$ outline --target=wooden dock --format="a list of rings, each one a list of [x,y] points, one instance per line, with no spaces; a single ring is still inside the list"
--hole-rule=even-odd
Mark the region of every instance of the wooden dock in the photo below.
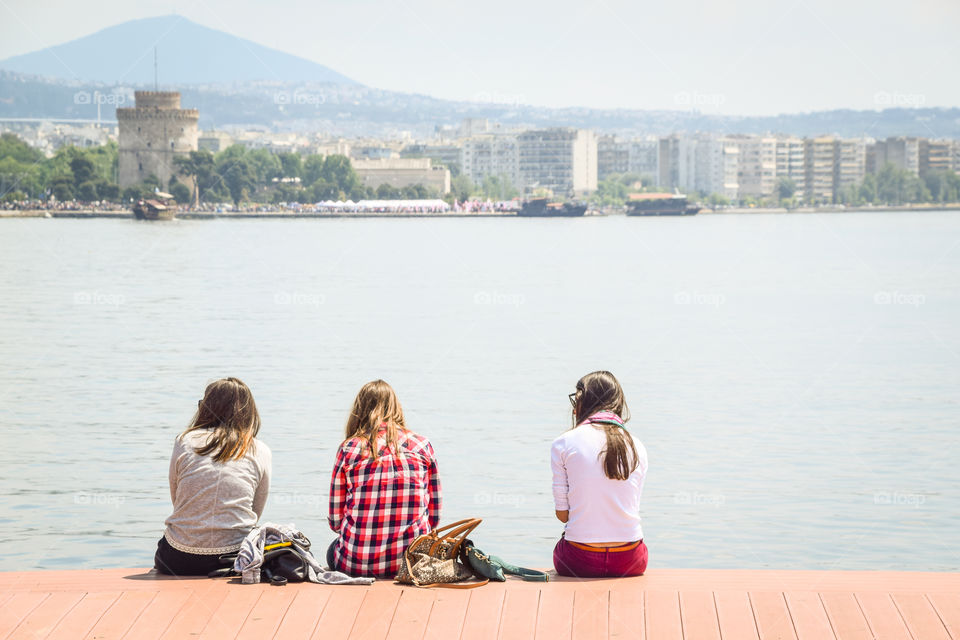
[[[560,638],[582,639],[637,638],[652,640],[832,640],[960,640],[960,573],[691,570],[651,570],[644,577],[612,580],[578,580],[559,578],[546,584],[511,581],[470,590],[418,589],[381,581],[370,587],[293,584],[282,587],[240,584],[237,580],[179,579],[161,577],[141,569],[0,573],[0,638],[138,639],[155,638],[323,638],[413,639]]]

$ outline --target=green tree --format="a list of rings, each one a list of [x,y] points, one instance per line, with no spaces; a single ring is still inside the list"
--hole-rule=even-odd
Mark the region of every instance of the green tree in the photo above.
[[[451,178],[451,199],[462,202],[470,199],[475,191],[475,186],[471,179],[465,173]]]
[[[300,154],[291,152],[285,152],[278,155],[281,165],[282,175],[289,178],[300,177],[302,178],[303,166],[302,156]]]
[[[785,199],[790,200],[792,199],[796,192],[797,188],[795,181],[787,176],[780,176],[777,181],[774,192],[778,200],[781,201]]]
[[[186,185],[178,181],[171,180],[170,193],[179,204],[189,204],[192,200],[192,196],[191,189]]]
[[[245,158],[240,158],[226,166],[222,175],[224,183],[229,192],[231,198],[235,205],[239,206],[242,199],[248,196],[251,191],[256,187],[256,172],[250,161]]]
[[[88,180],[77,185],[76,195],[79,200],[85,202],[91,202],[98,199],[96,184],[93,180]]]

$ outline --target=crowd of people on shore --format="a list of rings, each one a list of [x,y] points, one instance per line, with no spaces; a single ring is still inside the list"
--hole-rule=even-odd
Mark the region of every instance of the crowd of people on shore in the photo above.
[[[466,213],[507,213],[518,210],[520,206],[517,201],[483,201],[479,200],[455,201],[452,205],[440,199],[424,200],[389,200],[331,201],[313,203],[284,202],[275,204],[255,203],[201,203],[197,206],[187,205],[174,205],[178,213],[198,212],[211,213],[300,213],[308,214],[327,213],[333,214],[354,213],[362,214],[377,213],[410,213],[421,214]],[[31,199],[27,200],[0,202],[0,210],[13,211],[68,211],[113,212],[131,210],[133,203],[118,203],[107,201],[97,201],[87,202],[76,200],[63,201]]]
[[[442,493],[438,458],[429,439],[409,428],[396,392],[384,380],[375,380],[362,386],[352,405],[330,475],[328,524],[336,537],[325,553],[328,569],[355,577],[394,578],[400,569],[405,550],[421,535],[437,529],[441,521]],[[612,373],[598,370],[581,378],[570,395],[572,426],[553,441],[550,453],[555,514],[564,529],[553,550],[553,564],[559,575],[588,578],[639,576],[646,570],[648,554],[641,529],[640,500],[648,467],[646,450],[625,426],[630,417],[622,387]],[[272,452],[260,436],[261,419],[249,387],[232,376],[209,383],[188,428],[175,439],[168,478],[173,507],[154,557],[156,571],[174,575],[206,575],[223,569],[225,554],[238,551],[262,515],[270,488]]]

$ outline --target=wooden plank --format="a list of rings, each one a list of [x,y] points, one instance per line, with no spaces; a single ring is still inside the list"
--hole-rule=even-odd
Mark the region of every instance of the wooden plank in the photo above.
[[[9,637],[11,640],[44,638],[54,629],[57,624],[84,596],[84,592],[67,591],[63,592],[54,592],[24,618]]]
[[[436,591],[417,589],[404,589],[401,595],[386,636],[388,639],[407,640],[414,638],[423,638],[436,597]]]
[[[749,597],[746,591],[734,591],[726,590],[714,592],[714,599],[722,638],[726,639],[749,640],[760,640],[753,611]]]
[[[648,590],[645,594],[645,604],[644,609],[646,637],[652,640],[683,640],[682,622],[678,591]]]
[[[122,593],[115,591],[104,591],[100,592],[87,593],[59,622],[47,638],[51,640],[63,639],[70,640],[85,636],[120,597]]]
[[[378,589],[377,585],[367,593],[357,613],[349,638],[353,640],[382,640],[386,635],[402,594],[406,589],[393,589],[386,585]]]
[[[500,628],[500,622],[506,593],[505,589],[494,586],[489,586],[471,590],[461,636],[461,640],[488,640],[492,638],[496,638]]]
[[[697,590],[686,590],[679,593],[682,630],[685,638],[694,638],[698,640],[721,640],[718,616],[712,592]]]
[[[368,594],[372,591],[372,587],[363,587],[355,585],[347,585],[340,587],[334,587],[330,589],[330,596],[327,602],[311,636],[312,640],[328,640],[347,639],[357,619],[359,609]]]
[[[137,618],[134,623],[124,636],[124,640],[156,640],[162,635],[186,604],[192,592],[188,590],[168,590],[158,592]]]
[[[889,594],[885,593],[856,593],[855,596],[860,605],[865,617],[876,640],[913,640],[898,610]]]
[[[528,640],[536,635],[538,606],[539,608],[540,591],[536,589],[507,589],[499,636],[500,640]]]
[[[644,592],[640,589],[627,589],[621,588],[610,591],[609,627],[609,638],[614,639],[619,638],[635,640],[643,640],[647,637],[645,633],[644,614]]]
[[[22,622],[25,617],[51,595],[43,592],[23,592],[12,594],[0,609],[0,637],[5,638]]]
[[[225,638],[234,638],[239,632],[266,589],[276,589],[280,588],[267,585],[234,585],[226,590],[226,596],[216,608],[212,610],[209,620],[200,635],[201,640],[217,640]]]
[[[317,587],[298,590],[273,636],[275,638],[309,638],[314,632],[321,617],[325,610],[331,595],[331,590]]]
[[[852,593],[842,592],[829,592],[820,594],[820,596],[837,640],[873,640],[873,635],[858,602]]]
[[[285,615],[298,594],[293,592],[294,587],[289,585],[283,588],[279,587],[264,590],[251,611],[236,636],[237,640],[260,640],[273,637]],[[303,635],[310,634],[312,628]],[[302,591],[302,587],[297,591]]]
[[[562,588],[555,585],[542,587],[538,608],[535,637],[544,640],[550,640],[564,638],[572,638],[573,620],[574,590]]]
[[[925,640],[951,640],[942,620],[924,595],[920,594],[892,594],[893,599],[903,618],[914,638],[921,638]]]
[[[588,589],[576,589],[574,596],[572,635],[573,640],[605,640],[608,636],[609,589]]]
[[[767,592],[759,591],[749,593],[759,634],[761,640],[798,640],[792,622],[784,597],[782,592]]]
[[[811,591],[801,591],[797,592],[787,592],[785,596],[794,628],[799,640],[835,640],[835,635],[824,607],[818,593]]]
[[[437,593],[424,636],[425,640],[448,640],[460,638],[470,598],[470,591],[460,590],[442,590]]]
[[[157,596],[157,592],[147,591],[132,591],[123,593],[104,614],[86,635],[86,640],[110,640],[116,638],[122,638],[150,603]]]
[[[941,619],[944,623],[953,640],[960,640],[960,594],[929,594],[928,597]]]
[[[214,613],[226,597],[227,591],[223,589],[215,590],[204,589],[200,590],[191,590],[186,601],[178,612],[169,612],[171,619],[169,625],[160,637],[173,640],[199,636],[209,623]]]

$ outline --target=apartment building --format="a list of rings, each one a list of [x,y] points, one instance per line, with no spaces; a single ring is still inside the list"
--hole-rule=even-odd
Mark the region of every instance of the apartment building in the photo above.
[[[781,136],[776,139],[775,159],[776,165],[775,174],[777,181],[781,177],[786,177],[792,180],[796,188],[795,197],[801,200],[805,199],[806,182],[805,177],[805,144],[803,138],[788,136]]]
[[[581,195],[597,190],[597,139],[593,131],[571,128],[553,128],[527,131],[517,135],[519,163],[520,186],[524,190],[547,188],[557,196]]]
[[[495,177],[517,188],[521,185],[519,163],[519,145],[516,135],[504,135],[488,134],[477,136],[464,140],[460,149],[459,163],[462,173],[467,176],[476,184],[480,184],[488,177]]]
[[[918,177],[925,178],[929,173],[941,171],[956,171],[960,169],[960,165],[955,164],[953,156],[953,150],[957,143],[950,140],[930,140],[925,138],[920,140],[918,147]]]
[[[738,196],[741,200],[747,197],[758,198],[765,198],[771,196],[775,190],[777,178],[777,162],[778,140],[774,137],[750,136],[737,136],[732,139],[739,148],[738,171]]]
[[[834,167],[836,140],[833,136],[824,136],[804,139],[805,200],[809,203],[834,203],[835,171]]]

